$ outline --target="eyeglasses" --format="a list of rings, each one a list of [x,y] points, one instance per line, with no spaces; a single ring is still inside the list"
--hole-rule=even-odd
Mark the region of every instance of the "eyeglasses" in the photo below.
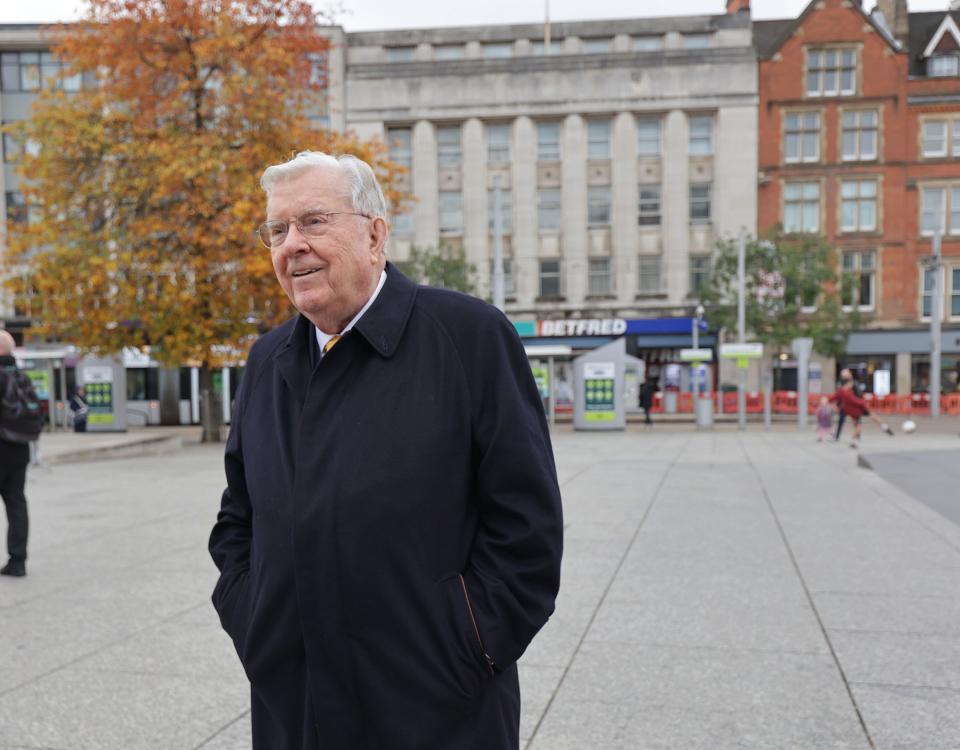
[[[318,238],[324,236],[328,230],[332,217],[338,215],[351,215],[369,218],[366,214],[354,212],[332,212],[317,210],[312,210],[295,218],[294,223],[299,232],[307,238]],[[287,237],[291,223],[285,220],[271,220],[260,225],[255,232],[259,237],[264,246],[271,248],[281,245]]]

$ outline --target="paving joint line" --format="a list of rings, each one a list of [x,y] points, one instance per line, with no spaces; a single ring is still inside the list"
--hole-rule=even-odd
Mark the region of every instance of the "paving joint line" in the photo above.
[[[47,671],[32,677],[6,689],[0,691],[1,698],[17,690],[44,679],[68,668],[87,658],[124,643],[138,636],[203,607],[211,606],[209,602],[205,601],[187,608],[130,633],[123,637],[105,644],[85,653],[79,655],[70,660]]]
[[[203,746],[211,741],[241,720],[242,719],[250,714],[250,709],[248,709],[243,712],[218,729],[212,734],[201,741],[199,744],[194,746],[191,750],[202,750]]]
[[[540,729],[555,699],[567,676],[572,665],[580,651],[593,624],[611,588],[633,547],[669,475],[678,462],[680,457],[686,450],[693,438],[692,434],[686,440],[681,448],[667,466],[657,485],[643,514],[638,522],[635,530],[608,582],[571,656],[564,667],[559,680],[531,733],[524,747],[529,749]]]
[[[851,684],[840,661],[826,628],[825,624],[803,574],[769,494],[766,484],[761,473],[757,468],[743,443],[742,436],[738,434],[737,441],[747,463],[760,485],[765,502],[776,526],[784,547],[797,575],[806,597],[823,636],[828,649],[835,664],[868,744],[871,749],[876,750],[876,747],[859,706],[852,690]]]

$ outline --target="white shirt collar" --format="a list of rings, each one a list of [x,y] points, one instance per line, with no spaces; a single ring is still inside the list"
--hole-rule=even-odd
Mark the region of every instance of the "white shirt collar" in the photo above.
[[[386,280],[387,276],[384,269],[381,273],[377,286],[371,296],[366,303],[357,314],[338,335],[342,336],[352,329],[358,321],[373,303],[379,294]],[[315,333],[322,357],[324,348],[327,343],[335,334],[327,334],[317,327],[315,327]]]

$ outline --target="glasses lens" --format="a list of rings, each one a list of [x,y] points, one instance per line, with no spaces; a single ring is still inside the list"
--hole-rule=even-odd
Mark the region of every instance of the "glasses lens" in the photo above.
[[[281,244],[287,235],[288,227],[286,221],[274,221],[266,222],[260,226],[258,231],[262,242],[269,247]]]
[[[323,212],[313,212],[302,215],[299,219],[299,227],[305,236],[314,237],[320,236],[325,232],[330,219],[330,215]]]

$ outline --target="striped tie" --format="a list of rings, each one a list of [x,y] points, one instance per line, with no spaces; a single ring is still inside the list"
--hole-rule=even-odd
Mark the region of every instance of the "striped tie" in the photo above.
[[[342,337],[339,335],[333,335],[323,347],[323,354],[327,354],[338,342]]]

